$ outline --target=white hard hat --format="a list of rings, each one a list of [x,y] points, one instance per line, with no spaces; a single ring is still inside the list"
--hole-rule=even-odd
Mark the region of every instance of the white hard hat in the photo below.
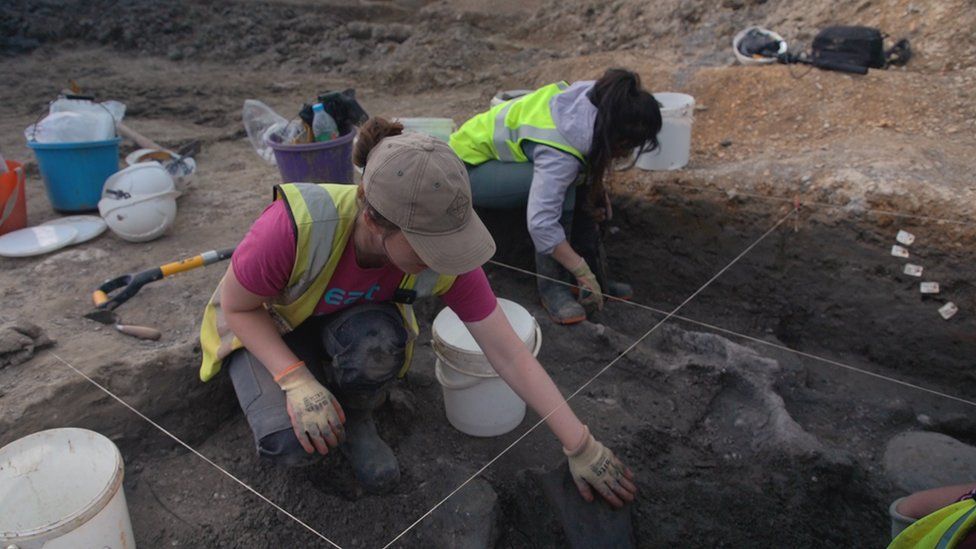
[[[173,178],[178,189],[185,189],[192,183],[196,166],[195,160],[191,157],[181,157],[171,150],[144,148],[134,151],[125,157],[125,163],[129,166],[154,161],[158,161]]]
[[[784,54],[788,51],[788,45],[781,35],[766,28],[755,26],[750,26],[737,33],[733,39],[733,52],[737,60],[744,65],[757,65],[768,64],[777,62],[777,56]],[[753,51],[757,45],[761,45],[760,51]]]
[[[145,242],[159,237],[173,224],[177,213],[176,200],[180,193],[176,191],[173,179],[165,169],[157,162],[138,163],[116,173],[106,181],[101,199],[98,204],[99,212],[110,229],[121,238],[134,242]]]

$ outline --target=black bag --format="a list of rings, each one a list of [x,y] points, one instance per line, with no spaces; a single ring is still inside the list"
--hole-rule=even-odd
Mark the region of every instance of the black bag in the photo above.
[[[834,26],[823,29],[815,37],[812,44],[811,60],[815,66],[847,66],[863,68],[885,68],[887,64],[883,44],[883,36],[880,30],[875,28],[859,26]]]

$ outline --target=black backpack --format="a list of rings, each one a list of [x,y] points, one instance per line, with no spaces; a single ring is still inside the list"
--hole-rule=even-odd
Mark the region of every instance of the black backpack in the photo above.
[[[884,35],[879,29],[861,26],[830,26],[817,33],[812,43],[811,60],[814,65],[829,68],[833,66],[846,66],[864,68],[885,68],[890,64],[901,65],[906,63],[911,54],[907,40],[901,40],[892,48],[886,52],[883,46]]]

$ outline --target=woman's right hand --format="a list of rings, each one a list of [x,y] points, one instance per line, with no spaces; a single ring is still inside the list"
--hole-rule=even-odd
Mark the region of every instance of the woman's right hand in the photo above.
[[[345,440],[344,426],[345,418],[344,412],[335,397],[315,379],[307,367],[302,364],[276,380],[286,395],[286,407],[296,436],[307,453],[319,452],[324,455],[328,453],[330,447],[335,448]]]
[[[604,301],[601,288],[594,274],[582,256],[577,266],[570,270],[571,274],[576,278],[578,284],[581,288],[580,295],[580,303],[585,307],[593,307],[598,310],[602,308]]]
[[[592,491],[596,490],[612,507],[619,508],[633,500],[636,494],[636,487],[633,482],[634,476],[630,469],[621,463],[610,450],[594,439],[587,427],[583,440],[579,447],[571,451],[563,449],[568,458],[570,472],[580,494],[588,502],[592,502],[594,498]]]

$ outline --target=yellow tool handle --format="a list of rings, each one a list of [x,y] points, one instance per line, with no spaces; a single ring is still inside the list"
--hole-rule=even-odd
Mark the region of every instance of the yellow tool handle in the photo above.
[[[170,263],[163,265],[160,268],[164,277],[190,270],[204,265],[204,258],[201,254],[193,257]]]

